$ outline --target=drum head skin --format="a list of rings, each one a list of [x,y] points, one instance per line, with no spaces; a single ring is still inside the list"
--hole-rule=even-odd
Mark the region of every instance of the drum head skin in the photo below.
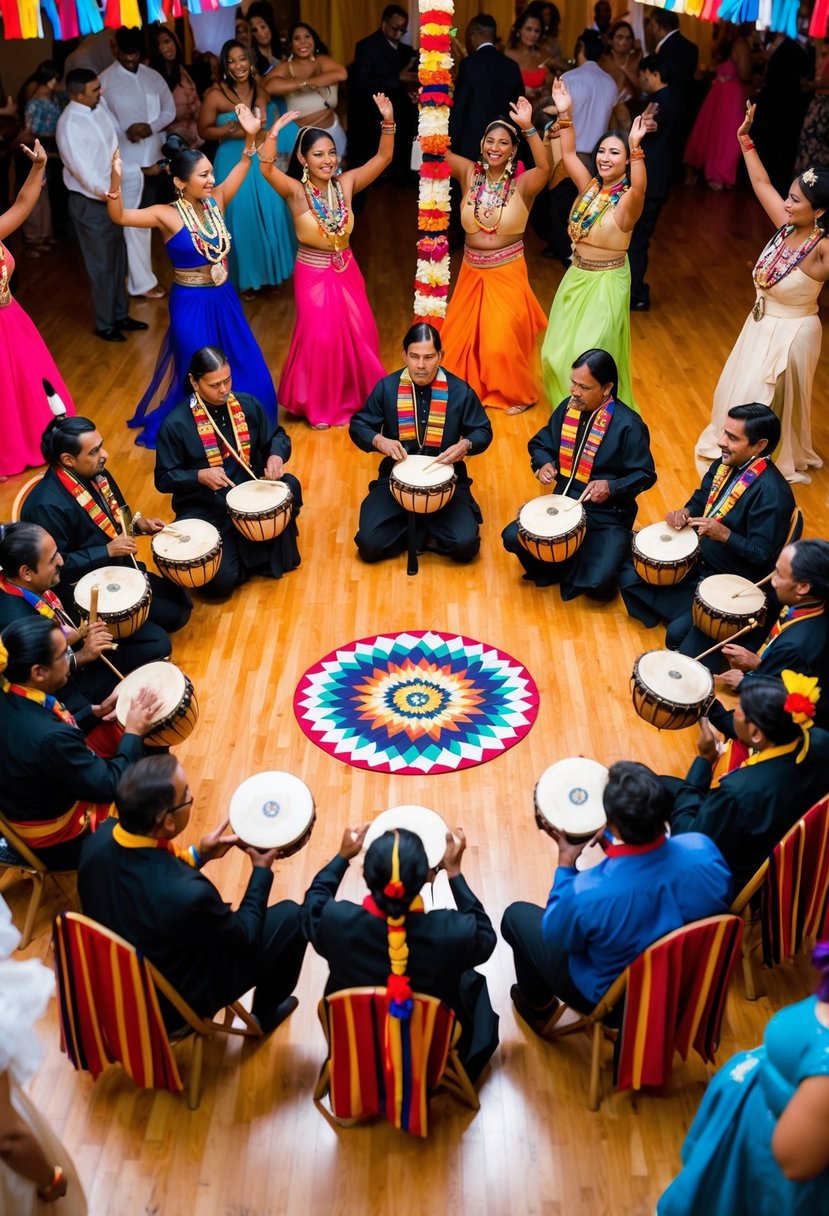
[[[636,533],[634,539],[634,546],[642,556],[657,561],[670,562],[683,560],[693,555],[699,549],[699,539],[694,529],[687,525],[677,531],[663,521],[643,528]]]
[[[401,484],[417,488],[425,489],[439,486],[451,480],[454,474],[453,465],[441,465],[433,463],[437,457],[425,455],[413,455],[395,464],[392,471],[393,475]]]
[[[126,612],[137,605],[146,596],[148,587],[147,580],[143,572],[132,567],[103,567],[90,572],[79,581],[75,588],[75,601],[79,608],[88,614],[90,606],[92,586],[99,585],[98,609],[99,614],[114,614]]]
[[[731,615],[748,616],[755,615],[765,606],[766,600],[763,590],[755,586],[750,580],[738,575],[723,573],[708,576],[699,583],[697,593],[702,602],[721,612]],[[735,599],[736,592],[740,592],[739,596]]]
[[[519,524],[530,534],[547,538],[564,535],[575,529],[584,518],[584,507],[574,499],[559,494],[547,494],[531,500],[522,506],[518,516]]]
[[[170,529],[157,533],[152,537],[151,546],[154,554],[158,557],[172,561],[191,561],[207,554],[219,545],[220,535],[217,528],[207,521],[193,518],[178,520]]]
[[[428,865],[432,869],[437,869],[444,856],[447,846],[446,835],[449,830],[446,823],[438,813],[428,808],[417,805],[401,805],[384,811],[371,823],[364,841],[364,848],[368,848],[374,841],[388,831],[401,828],[411,831],[421,839],[426,853]]]
[[[292,495],[286,483],[279,481],[258,480],[246,482],[234,487],[227,492],[226,501],[228,509],[244,514],[260,514],[278,507]]]
[[[161,706],[155,717],[155,721],[161,721],[173,713],[180,704],[185,694],[186,680],[184,673],[172,663],[164,661],[156,661],[142,666],[129,673],[117,687],[116,716],[118,722],[123,727],[133,699],[142,688],[149,687],[160,696]]]
[[[603,801],[603,794],[608,781],[608,768],[591,758],[573,757],[561,760],[544,771],[535,788],[535,801],[539,814],[554,827],[563,832],[569,839],[589,839],[607,822]]]
[[[231,828],[243,842],[259,849],[288,848],[305,834],[313,821],[315,812],[313,797],[309,788],[298,777],[283,771],[274,770],[257,773],[242,783],[233,794],[229,809],[229,817]]]
[[[710,697],[713,691],[713,676],[703,665],[691,657],[670,650],[653,650],[639,656],[636,667],[641,682],[654,694],[668,703],[691,706],[701,704]]]

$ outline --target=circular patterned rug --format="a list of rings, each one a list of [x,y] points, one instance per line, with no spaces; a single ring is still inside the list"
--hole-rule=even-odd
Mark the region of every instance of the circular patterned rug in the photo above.
[[[485,763],[511,748],[530,731],[538,711],[539,691],[527,670],[507,653],[469,638],[432,631],[411,631],[356,640],[326,656],[303,674],[294,696],[294,712],[304,733],[328,754],[348,764],[378,772],[418,775],[449,772]]]

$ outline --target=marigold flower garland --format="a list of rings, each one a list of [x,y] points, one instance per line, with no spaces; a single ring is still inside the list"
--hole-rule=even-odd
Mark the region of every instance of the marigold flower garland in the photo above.
[[[440,328],[446,312],[450,278],[449,244],[445,234],[448,229],[450,205],[450,169],[445,157],[449,144],[449,116],[452,103],[451,48],[454,0],[418,0],[420,19],[419,91],[418,95],[419,115],[418,135],[423,157],[420,173],[418,208],[418,228],[421,235],[418,241],[414,299],[415,319],[425,320]]]

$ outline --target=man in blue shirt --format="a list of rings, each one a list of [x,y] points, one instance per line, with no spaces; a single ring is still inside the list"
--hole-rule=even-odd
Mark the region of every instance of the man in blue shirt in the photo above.
[[[558,864],[546,908],[520,901],[507,907],[501,925],[502,934],[513,950],[517,982],[510,991],[516,1009],[535,1032],[542,1034],[560,999],[581,1012],[589,1012],[616,978],[646,948],[662,936],[690,922],[727,911],[732,897],[731,874],[715,843],[697,832],[668,839],[665,828],[671,814],[671,798],[656,775],[642,763],[622,762],[612,765],[603,798],[608,827],[601,841],[607,857],[595,867],[579,872],[575,863],[588,842],[573,845],[558,829],[538,821],[559,846]]]

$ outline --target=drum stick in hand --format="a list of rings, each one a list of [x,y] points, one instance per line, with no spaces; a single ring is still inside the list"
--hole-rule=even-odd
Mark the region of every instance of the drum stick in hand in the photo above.
[[[746,626],[734,634],[713,646],[695,657],[695,661],[699,661],[713,653],[720,650],[726,645],[735,641],[749,631],[757,627],[757,619],[751,618]]]
[[[577,500],[568,500],[567,504],[563,505],[561,509],[563,511],[568,511],[574,508],[575,506],[580,504],[584,501],[589,489],[588,485]]]
[[[92,587],[90,593],[90,609],[88,625],[91,626],[97,621],[98,615],[98,602],[100,589],[100,585],[96,583]]]
[[[774,571],[760,581],[748,588],[744,588],[732,594],[731,598],[738,598],[749,593],[750,590],[763,587],[774,577]]]

